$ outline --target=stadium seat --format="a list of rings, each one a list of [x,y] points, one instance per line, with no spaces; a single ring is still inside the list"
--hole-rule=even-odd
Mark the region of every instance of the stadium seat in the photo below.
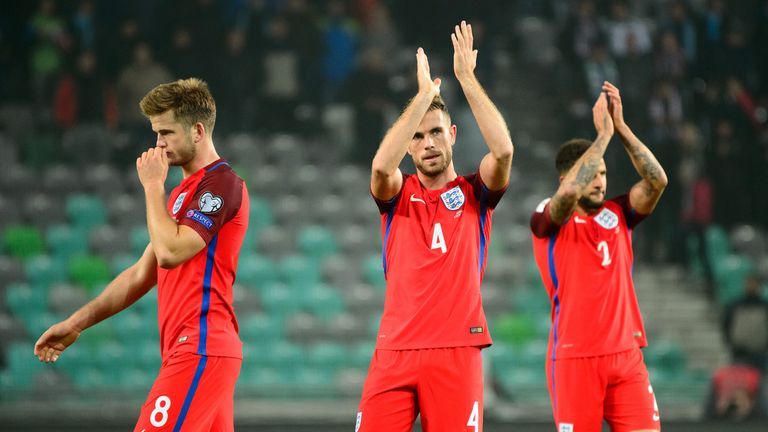
[[[106,207],[101,198],[93,195],[79,194],[74,194],[67,197],[65,205],[67,214],[70,220],[75,227],[89,230],[94,227],[102,225],[107,222],[107,212]]]
[[[68,269],[71,280],[89,290],[92,290],[110,281],[111,277],[111,272],[108,265],[105,260],[96,256],[83,255],[72,258],[69,263]]]
[[[67,267],[66,263],[63,259],[45,255],[40,255],[28,260],[24,265],[27,281],[34,286],[47,287],[53,284],[67,280]]]
[[[299,255],[290,255],[281,260],[279,264],[280,268],[281,278],[290,288],[301,290],[307,289],[319,281],[319,265],[304,257]]]
[[[318,368],[328,368],[334,371],[347,365],[349,361],[349,355],[345,347],[340,344],[328,342],[320,342],[309,347],[308,352],[309,361],[312,366]]]
[[[8,286],[5,291],[5,303],[10,311],[16,318],[21,320],[26,318],[33,314],[46,312],[47,306],[46,290],[39,287],[33,287],[25,283],[15,283]]]
[[[301,297],[304,303],[305,309],[311,312],[316,316],[323,320],[328,320],[343,312],[345,308],[343,299],[337,290],[332,287],[318,283],[311,286],[309,290],[305,291],[305,296]]]
[[[681,347],[674,342],[661,340],[650,344],[643,349],[643,355],[649,368],[660,370],[669,375],[674,375],[684,371],[686,362],[685,355]]]
[[[89,234],[89,241],[90,249],[98,256],[108,259],[119,253],[129,251],[129,241],[130,233],[111,225],[105,225],[96,228]]]
[[[349,364],[354,367],[361,369],[367,369],[371,361],[375,348],[375,342],[369,341],[364,341],[352,346],[349,352],[350,359],[349,360]]]
[[[294,313],[298,312],[302,308],[301,299],[297,298],[294,292],[285,284],[277,282],[268,285],[261,290],[260,300],[266,312],[284,318]]]
[[[719,260],[713,263],[713,270],[717,284],[717,299],[720,304],[726,304],[740,297],[743,293],[744,282],[746,278],[753,271],[754,266],[750,260],[743,256],[731,254],[720,258]]]
[[[357,283],[361,282],[361,266],[359,262],[360,257],[351,257],[345,254],[337,254],[328,257],[323,261],[320,269],[322,280],[332,285],[345,289]]]
[[[322,226],[313,225],[304,227],[299,232],[297,240],[298,248],[304,256],[309,258],[318,264],[327,257],[334,254],[338,248],[335,237],[332,231]]]
[[[84,290],[78,287],[64,283],[59,283],[50,288],[48,296],[48,306],[49,310],[56,314],[63,316],[68,316],[78,309],[88,301],[88,297]]]
[[[144,251],[149,243],[150,239],[148,231],[145,225],[135,226],[132,230],[131,228],[130,239],[130,243],[131,253],[135,256],[139,257],[143,255]]]
[[[38,361],[33,355],[33,345],[30,343],[13,343],[7,349],[6,355],[7,357],[7,369],[12,377],[12,384],[15,390],[25,390],[32,386],[35,376],[51,367]]]
[[[386,286],[386,282],[383,271],[382,256],[379,254],[371,254],[363,261],[362,265],[363,269],[362,270],[365,281],[377,288],[383,292]]]
[[[16,258],[21,259],[26,259],[40,254],[44,252],[44,242],[41,234],[35,227],[17,225],[15,226],[10,226],[3,231],[3,238],[2,247],[7,253]]]
[[[238,263],[237,282],[253,290],[258,291],[264,289],[269,285],[278,281],[279,273],[274,262],[267,257],[256,254],[241,257]]]
[[[88,232],[87,228],[81,227],[79,228],[73,225],[55,225],[48,228],[46,234],[46,239],[52,255],[56,258],[66,261],[74,256],[84,254],[88,252]]]
[[[528,315],[524,313],[517,313],[515,314],[507,314],[497,319],[494,326],[494,333],[497,338],[513,346],[522,346],[535,339],[537,334],[536,329],[536,325],[533,319]]]
[[[24,141],[23,150],[23,161],[26,166],[36,168],[43,168],[48,166],[60,159],[59,152],[60,143],[55,133],[50,132],[34,131],[33,127],[33,133],[29,134]]]
[[[131,266],[140,258],[129,253],[122,253],[114,256],[111,260],[110,265],[110,269],[113,276],[117,276],[117,275]]]
[[[286,331],[284,322],[280,317],[262,313],[257,313],[245,316],[239,322],[239,328],[240,336],[244,344],[254,347],[263,347],[268,346],[284,339]]]
[[[249,230],[253,230],[257,233],[273,224],[274,222],[272,207],[268,201],[259,196],[250,196],[250,207]]]

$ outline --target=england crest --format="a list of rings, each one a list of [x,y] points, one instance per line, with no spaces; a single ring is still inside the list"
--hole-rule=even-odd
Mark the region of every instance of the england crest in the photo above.
[[[453,211],[457,210],[462,207],[465,201],[465,196],[463,192],[459,186],[457,186],[441,194],[440,196],[443,202],[447,209]]]
[[[177,198],[175,202],[174,203],[172,210],[172,215],[176,215],[179,211],[181,208],[185,198],[187,194],[187,192],[182,192]]]
[[[607,208],[604,208],[594,219],[599,225],[606,229],[612,229],[616,227],[619,223],[619,219],[617,215],[613,212]]]

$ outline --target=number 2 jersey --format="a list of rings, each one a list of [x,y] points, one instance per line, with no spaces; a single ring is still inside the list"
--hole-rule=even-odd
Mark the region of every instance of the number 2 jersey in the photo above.
[[[506,190],[490,191],[483,183],[478,173],[467,176],[459,176],[443,188],[434,191],[423,187],[417,176],[405,174],[400,192],[387,202],[376,199],[382,218],[383,268],[387,284],[385,304],[377,339],[377,349],[401,350],[466,346],[488,346],[492,343],[482,305],[480,287],[485,267],[493,210]]]
[[[633,256],[631,231],[645,216],[637,213],[630,207],[628,194],[606,201],[602,207],[591,216],[574,213],[560,226],[551,220],[548,200],[542,201],[531,218],[534,257],[552,305],[552,328],[549,341],[549,359],[557,359],[598,356],[646,346],[647,341],[632,279]]]
[[[158,318],[161,341],[161,352],[163,359],[178,351],[214,356],[242,358],[242,344],[238,335],[238,326],[233,306],[233,287],[240,248],[248,225],[249,207],[249,196],[244,182],[232,169],[226,161],[217,160],[184,179],[170,194],[167,209],[171,217],[180,225],[185,225],[195,230],[206,243],[206,247],[184,263],[173,269],[158,268]]]

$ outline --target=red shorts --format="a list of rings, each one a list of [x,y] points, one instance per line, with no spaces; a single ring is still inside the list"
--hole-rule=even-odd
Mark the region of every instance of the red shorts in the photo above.
[[[242,360],[237,358],[209,356],[203,356],[186,352],[178,352],[173,354],[163,362],[158,376],[143,406],[134,432],[177,431],[233,431],[233,407],[235,383],[239,375]]]
[[[407,350],[376,350],[371,361],[357,416],[356,432],[410,432],[417,415],[421,414],[422,430],[426,432],[437,431],[457,431],[482,432],[483,394],[483,383],[481,349],[477,347],[446,348]]]
[[[643,429],[660,430],[660,420],[658,408],[641,351],[636,349],[602,356],[580,358],[551,360],[547,361],[547,376],[557,432],[601,432],[603,418],[608,422],[613,432],[624,432]]]

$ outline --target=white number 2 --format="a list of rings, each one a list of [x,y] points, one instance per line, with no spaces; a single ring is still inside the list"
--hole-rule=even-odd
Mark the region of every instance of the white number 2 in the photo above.
[[[150,416],[150,420],[151,424],[155,427],[160,427],[166,424],[168,420],[168,411],[171,406],[171,401],[168,396],[162,395],[156,399],[155,405],[155,409],[151,412]],[[159,414],[160,416],[160,420],[156,420],[156,416]]]
[[[479,431],[479,418],[478,405],[478,401],[474,401],[474,402],[470,416],[468,420],[467,426],[474,427],[474,431],[477,432]]]
[[[602,266],[606,267],[611,264],[612,261],[610,257],[608,245],[606,241],[602,241],[598,244],[597,249],[598,251],[603,253],[603,257]]]

